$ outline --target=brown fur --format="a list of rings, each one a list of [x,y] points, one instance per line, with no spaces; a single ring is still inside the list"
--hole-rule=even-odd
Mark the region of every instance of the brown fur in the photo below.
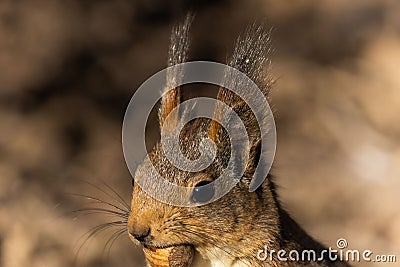
[[[140,237],[141,244],[158,248],[187,244],[191,245],[205,258],[210,260],[214,266],[349,266],[340,262],[283,262],[276,259],[263,262],[257,259],[257,252],[266,246],[277,251],[283,249],[287,251],[295,248],[300,252],[305,249],[320,251],[325,248],[306,234],[282,208],[278,200],[272,176],[268,176],[263,185],[254,192],[249,192],[249,183],[258,161],[259,145],[261,134],[254,116],[246,104],[238,97],[226,89],[220,89],[218,99],[231,106],[244,122],[250,139],[251,155],[245,172],[241,180],[227,195],[208,205],[187,208],[171,206],[149,197],[136,183],[134,187],[128,229],[131,234]],[[227,165],[230,154],[230,144],[225,131],[219,124],[206,119],[198,119],[185,126],[181,135],[180,143],[183,154],[190,158],[196,157],[196,149],[200,140],[208,136],[216,143],[218,149],[216,161],[204,171],[197,173],[185,172],[176,168],[163,156],[161,144],[157,144],[149,154],[149,159],[164,178],[181,186],[193,187],[200,181],[213,181]],[[266,71],[269,65],[267,57],[269,47],[269,33],[262,28],[253,26],[239,39],[229,64],[248,75],[260,88],[267,98],[272,82]],[[171,41],[169,65],[184,62],[187,56],[188,39],[187,35],[191,17],[188,17],[183,25],[174,28]],[[163,96],[159,113],[160,127],[171,110],[179,104],[181,99],[179,87]],[[182,73],[169,73],[168,79],[173,83],[179,80]],[[150,176],[143,169],[134,176]],[[234,82],[234,77],[225,77],[227,83]],[[222,116],[217,105],[214,116]],[[172,129],[180,119],[176,117],[174,123],[168,126]]]

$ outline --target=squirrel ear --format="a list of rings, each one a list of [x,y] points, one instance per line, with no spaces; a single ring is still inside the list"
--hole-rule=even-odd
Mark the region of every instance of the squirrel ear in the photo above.
[[[263,26],[258,26],[253,24],[246,30],[244,34],[237,39],[233,54],[228,63],[229,66],[235,68],[248,76],[258,87],[262,92],[267,100],[273,80],[269,74],[270,62],[268,56],[271,49],[270,34],[270,30],[266,30]],[[261,137],[260,127],[254,114],[246,102],[233,92],[225,88],[221,87],[216,98],[220,101],[231,107],[241,119],[247,131],[249,141],[250,149],[249,161],[246,167],[245,174],[253,173],[258,163]],[[222,149],[229,137],[223,127],[216,121],[221,121],[224,117],[222,104],[218,102],[215,108],[213,119],[210,124],[208,136],[218,146]],[[230,88],[237,86],[235,77],[228,77],[227,74],[224,78],[223,84],[229,84]]]
[[[179,112],[175,112],[171,114],[171,111],[179,105],[181,101],[181,90],[179,86],[175,86],[182,80],[183,73],[182,68],[169,68],[167,71],[166,84],[166,88],[163,88],[161,103],[158,113],[160,128],[165,127],[164,130],[169,131],[173,131],[178,123],[179,118],[178,116]],[[189,45],[189,29],[193,19],[193,15],[189,12],[186,16],[183,22],[173,27],[170,38],[170,43],[168,57],[168,67],[183,63],[187,60]],[[169,114],[171,117],[166,121]],[[167,122],[167,126],[163,124]],[[169,90],[168,88],[174,88]]]

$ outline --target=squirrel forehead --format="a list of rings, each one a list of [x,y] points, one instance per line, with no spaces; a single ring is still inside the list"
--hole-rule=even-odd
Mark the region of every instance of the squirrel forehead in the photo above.
[[[180,169],[173,165],[170,161],[165,155],[163,151],[160,143],[158,143],[138,167],[135,173],[135,179],[158,179],[161,177],[166,180],[175,184],[183,186],[193,186],[197,181],[206,179],[208,180],[210,179],[208,174],[203,172],[192,172],[184,171]],[[193,144],[191,156],[194,154],[193,149],[197,146]],[[182,151],[183,156],[187,156],[187,154]]]
[[[213,180],[213,178],[223,168],[225,160],[225,154],[229,154],[230,148],[229,146],[223,147],[224,151],[220,151],[218,152],[214,161],[209,167],[199,172],[194,172],[184,171],[175,166],[168,158],[164,152],[162,143],[160,140],[152,149],[144,160],[138,167],[135,173],[135,179],[155,179],[160,176],[167,181],[183,186],[194,186],[197,182],[205,180]],[[184,126],[179,134],[179,147],[177,152],[172,153],[173,157],[178,156],[179,153],[190,161],[196,160],[201,155],[200,150],[204,153],[210,152],[205,150],[201,147],[201,141],[207,138],[207,134],[210,124],[210,119],[199,118],[191,121]],[[165,142],[168,143],[170,138],[167,134]]]

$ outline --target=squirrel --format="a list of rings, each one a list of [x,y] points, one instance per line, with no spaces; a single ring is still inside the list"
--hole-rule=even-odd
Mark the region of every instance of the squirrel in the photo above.
[[[260,253],[266,246],[270,252],[283,250],[287,252],[294,250],[300,254],[306,250],[313,250],[318,257],[326,248],[307,234],[282,207],[279,200],[273,175],[269,174],[261,186],[253,192],[249,192],[249,186],[259,159],[260,151],[261,133],[254,115],[244,101],[230,90],[221,87],[216,99],[227,104],[237,113],[245,125],[249,139],[249,158],[242,176],[234,188],[221,198],[206,205],[179,207],[167,204],[150,197],[135,181],[137,176],[145,177],[151,175],[143,168],[135,173],[130,213],[127,226],[130,238],[136,243],[152,249],[163,249],[180,246],[191,247],[195,253],[193,262],[173,266],[210,266],[214,267],[271,266],[351,266],[346,262],[325,257],[317,260],[282,260],[276,255],[260,260]],[[214,181],[226,166],[230,156],[231,148],[228,133],[221,125],[214,120],[201,118],[189,122],[181,131],[179,140],[182,153],[189,159],[195,159],[198,155],[196,148],[205,136],[214,142],[217,152],[215,162],[200,172],[189,172],[178,169],[164,156],[161,142],[157,143],[148,154],[148,158],[164,179],[179,185],[193,188],[192,198],[196,198],[196,188]],[[244,73],[255,82],[267,100],[273,82],[267,70],[269,65],[270,33],[261,26],[252,25],[237,41],[232,57],[228,61],[228,65]],[[189,44],[189,30],[193,17],[189,14],[183,22],[174,27],[171,35],[167,66],[173,66],[187,61]],[[165,120],[174,108],[178,107],[182,100],[182,91],[179,86],[163,94],[158,114],[160,127],[167,131],[173,131],[180,119],[178,113]],[[181,72],[167,73],[167,80],[180,79]],[[213,116],[222,116],[217,104]]]

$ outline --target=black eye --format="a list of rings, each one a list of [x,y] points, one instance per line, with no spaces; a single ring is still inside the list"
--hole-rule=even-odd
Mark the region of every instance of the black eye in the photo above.
[[[191,200],[194,203],[206,203],[212,199],[214,197],[215,191],[213,184],[212,185],[210,181],[202,181],[195,185],[195,186],[192,193]]]

